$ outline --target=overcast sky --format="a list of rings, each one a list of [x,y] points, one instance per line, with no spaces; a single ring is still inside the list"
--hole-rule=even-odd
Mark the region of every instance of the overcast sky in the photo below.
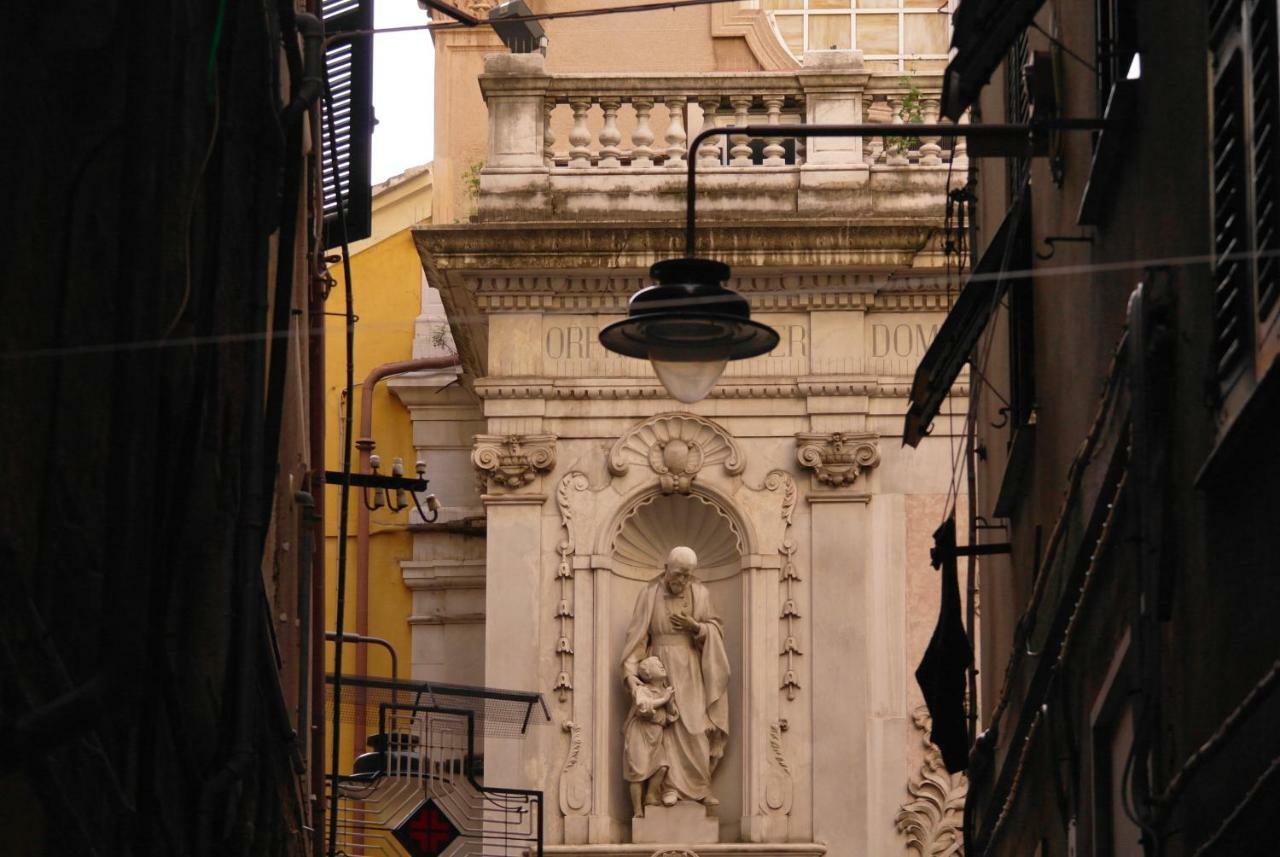
[[[372,181],[376,184],[411,167],[429,162],[433,156],[433,46],[429,31],[400,32],[374,35],[374,63],[373,100],[377,124],[373,133]],[[427,13],[419,9],[415,0],[381,0],[375,4],[375,26],[379,28],[423,24],[429,21]]]

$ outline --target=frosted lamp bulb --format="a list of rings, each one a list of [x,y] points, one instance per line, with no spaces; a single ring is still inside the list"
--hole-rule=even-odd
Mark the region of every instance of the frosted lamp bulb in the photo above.
[[[650,360],[656,375],[668,392],[677,400],[687,404],[695,403],[706,397],[717,382],[727,364],[727,360],[696,362],[674,362]]]

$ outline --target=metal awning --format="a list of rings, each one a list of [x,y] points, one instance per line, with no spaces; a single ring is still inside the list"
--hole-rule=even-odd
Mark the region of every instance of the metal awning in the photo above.
[[[915,448],[928,431],[932,422],[987,324],[1007,284],[1005,274],[1014,260],[1022,262],[1015,254],[1019,245],[1026,247],[1027,231],[1030,227],[1030,190],[1024,185],[1023,192],[1007,214],[964,286],[935,338],[919,364],[913,379],[905,421],[903,443]]]
[[[941,113],[955,122],[975,100],[995,69],[1006,56],[1016,37],[1029,26],[1045,0],[961,0],[953,16],[952,58],[947,67],[944,76]]]

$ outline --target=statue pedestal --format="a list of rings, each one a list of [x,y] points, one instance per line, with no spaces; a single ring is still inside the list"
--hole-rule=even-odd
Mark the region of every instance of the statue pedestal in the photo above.
[[[708,815],[707,810],[702,804],[692,801],[680,801],[672,807],[660,806],[646,806],[644,818],[632,818],[632,843],[660,844],[679,843],[697,844],[717,843],[719,839],[719,822],[716,817]]]

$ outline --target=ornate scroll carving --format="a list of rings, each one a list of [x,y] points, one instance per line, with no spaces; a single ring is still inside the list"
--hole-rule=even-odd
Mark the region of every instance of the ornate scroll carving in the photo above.
[[[555,436],[550,434],[533,435],[477,435],[471,458],[487,488],[491,486],[512,490],[520,488],[534,481],[539,473],[549,471],[555,464]]]
[[[797,546],[791,536],[792,518],[798,494],[794,479],[786,471],[774,470],[765,477],[764,486],[768,490],[781,492],[781,514],[784,524],[783,536],[778,548],[781,559],[780,583],[783,602],[780,619],[783,642],[780,654],[782,661],[781,689],[785,691],[788,700],[794,700],[801,689],[795,667],[795,658],[803,653],[799,645],[795,622],[800,617],[794,596],[793,586],[801,579],[794,562]]]
[[[852,486],[863,470],[877,466],[880,461],[877,436],[869,434],[852,434],[837,432],[828,434],[818,433],[800,433],[796,435],[798,461],[803,466],[812,470],[817,482],[836,488]]]
[[[582,726],[573,720],[563,722],[562,727],[570,736],[570,742],[559,780],[559,804],[563,816],[584,816],[589,813],[591,796],[591,774],[582,751],[583,745]]]
[[[570,496],[570,491],[583,491],[589,487],[589,479],[583,472],[571,471],[560,480],[556,494],[556,499],[564,535],[556,548],[560,558],[557,570],[559,593],[556,615],[559,630],[556,651],[560,667],[553,690],[557,692],[560,700],[565,701],[573,691],[572,676],[574,600],[572,556],[576,549],[576,538]]]
[[[957,857],[963,853],[963,807],[968,785],[964,773],[950,775],[944,767],[939,750],[928,738],[931,728],[931,718],[925,706],[918,706],[911,715],[925,748],[925,758],[920,770],[908,783],[907,789],[912,799],[902,806],[896,818],[896,828],[907,837],[907,845],[918,857]]]
[[[746,463],[734,439],[722,428],[709,420],[689,414],[669,413],[655,416],[627,431],[612,447],[608,456],[609,471],[616,476],[625,475],[633,463],[646,463],[659,478],[662,493],[689,493],[698,474],[704,466],[721,464],[730,476],[741,473]]]
[[[793,778],[792,771],[783,751],[782,733],[786,728],[786,721],[777,721],[769,725],[769,754],[762,799],[761,809],[768,814],[789,815],[792,807],[793,795]]]

